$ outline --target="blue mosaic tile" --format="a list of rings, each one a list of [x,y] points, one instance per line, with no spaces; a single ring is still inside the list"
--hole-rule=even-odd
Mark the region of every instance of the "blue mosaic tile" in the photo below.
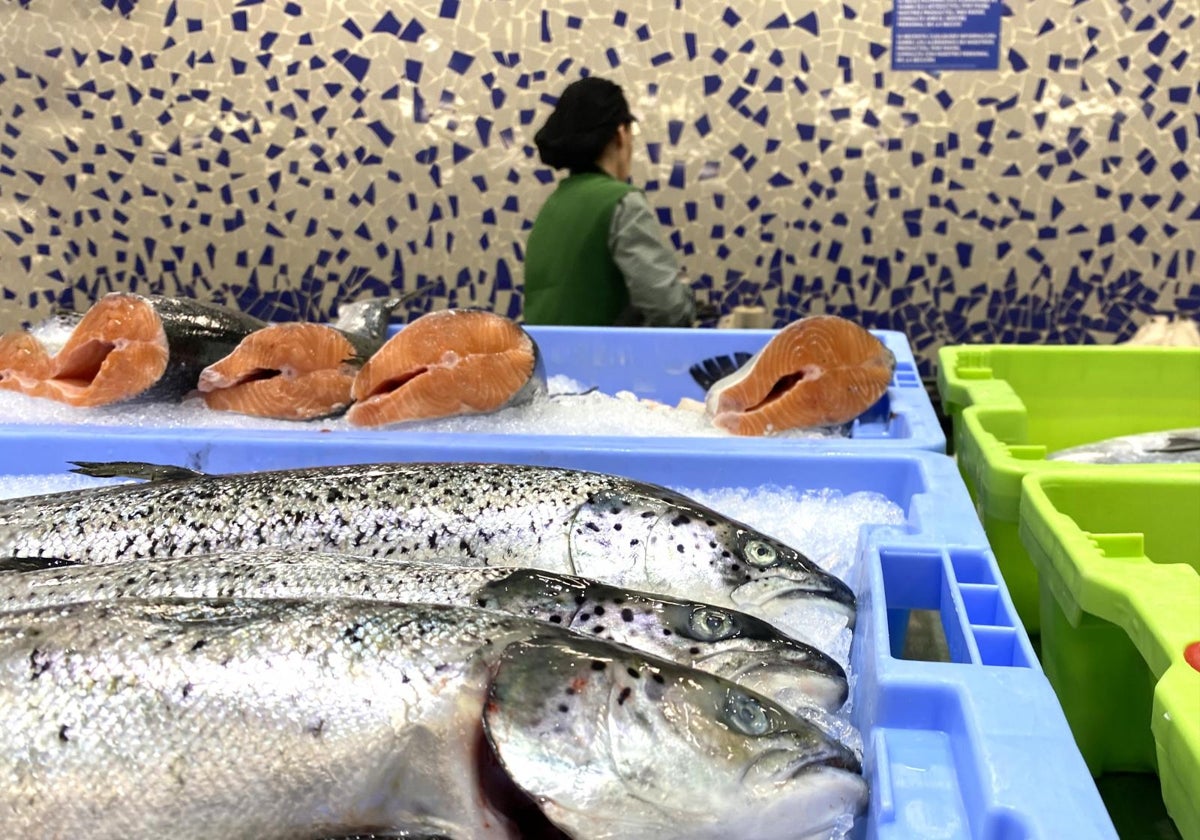
[[[652,193],[672,247],[710,268],[692,272],[720,305],[763,302],[781,323],[808,311],[831,311],[908,332],[926,373],[939,343],[974,340],[1110,340],[1131,333],[1142,314],[1177,307],[1195,316],[1200,292],[1185,281],[1194,269],[1200,202],[1188,163],[1200,125],[1189,112],[1194,89],[1181,81],[1195,16],[1168,1],[1149,13],[1103,16],[1078,3],[1077,17],[1023,20],[1005,8],[1006,27],[1019,27],[1000,72],[956,85],[930,75],[897,82],[863,66],[887,55],[886,35],[862,39],[860,56],[840,51],[859,10],[846,3],[819,4],[795,20],[764,4],[741,2],[721,7],[719,37],[703,13],[672,4],[637,18],[537,10],[537,44],[476,36],[471,26],[482,10],[443,0],[435,17],[241,3],[221,18],[186,17],[174,3],[157,13],[113,0],[108,26],[129,27],[115,44],[52,23],[56,2],[11,6],[0,23],[46,27],[39,51],[0,60],[0,88],[9,104],[0,124],[0,193],[29,211],[0,225],[0,251],[30,276],[2,293],[37,310],[137,284],[238,302],[274,317],[326,317],[346,295],[431,283],[424,308],[469,299],[519,314],[521,241],[555,173],[538,165],[530,136],[571,74],[592,72],[573,58],[592,46],[630,91],[644,90],[642,185]],[[25,129],[28,119],[62,103],[85,128],[34,146]],[[1081,97],[1128,96],[1141,106],[1075,117]],[[223,118],[195,131],[190,109],[205,101]],[[1121,242],[1138,246],[1134,268],[1113,259]],[[78,83],[59,89],[60,63],[77,71]],[[756,215],[752,225],[738,219],[725,193]],[[660,88],[673,90],[670,114],[658,115]],[[489,190],[490,172],[505,173],[509,191]],[[451,48],[432,62],[426,35]],[[1090,61],[1106,68],[1100,80],[1079,75]],[[1139,52],[1118,56],[1113,47],[1134,37]],[[909,204],[915,176],[927,212]],[[980,290],[967,283],[982,270],[993,275]],[[484,265],[496,248],[513,257]],[[1032,92],[1021,78],[1038,67]],[[972,108],[974,122],[949,123]]]

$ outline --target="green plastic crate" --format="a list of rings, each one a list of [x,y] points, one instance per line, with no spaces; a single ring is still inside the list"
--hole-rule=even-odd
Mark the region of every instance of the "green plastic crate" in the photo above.
[[[1186,840],[1200,840],[1200,467],[1129,466],[1101,473],[1041,473],[1024,478],[1019,533],[1039,574],[1043,667],[1058,695],[1080,750],[1094,775],[1114,771],[1157,771],[1167,811]]]
[[[1200,425],[1200,348],[1101,346],[976,345],[943,347],[939,352],[938,388],[945,413],[951,418],[955,455],[1019,615],[1030,635],[1040,633],[1037,575],[1017,534],[1021,481],[1027,474],[1057,471],[1124,469],[1120,466],[1073,464],[1046,460],[1046,455],[1061,449],[1120,436]]]

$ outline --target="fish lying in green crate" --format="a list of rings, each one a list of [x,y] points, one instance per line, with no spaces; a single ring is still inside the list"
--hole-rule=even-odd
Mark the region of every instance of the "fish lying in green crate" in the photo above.
[[[1094,774],[1110,771],[1157,771],[1167,810],[1186,840],[1200,838],[1200,668],[1200,467],[1129,466],[1121,469],[1068,474],[1043,473],[1026,477],[1021,505],[1020,535],[1039,575],[1043,666],[1057,692],[1085,760]]]

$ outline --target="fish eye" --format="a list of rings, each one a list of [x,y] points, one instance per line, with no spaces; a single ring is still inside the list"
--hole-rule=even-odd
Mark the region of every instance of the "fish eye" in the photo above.
[[[707,606],[703,606],[692,610],[688,620],[689,635],[693,638],[700,641],[713,642],[726,639],[737,634],[739,630],[736,623],[730,614],[723,610]]]
[[[759,736],[764,734],[770,729],[770,722],[764,709],[755,699],[741,692],[731,691],[727,698],[724,717],[726,723],[742,734],[750,736]]]
[[[757,567],[764,568],[772,566],[778,558],[776,549],[762,540],[752,539],[747,542],[744,549],[745,561]]]

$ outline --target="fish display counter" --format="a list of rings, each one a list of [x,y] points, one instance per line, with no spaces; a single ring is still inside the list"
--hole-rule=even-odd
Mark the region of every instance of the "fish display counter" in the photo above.
[[[507,775],[544,807],[545,816],[574,837],[626,835],[648,827],[661,837],[706,837],[694,823],[696,789],[719,810],[719,836],[895,838],[1114,838],[1116,834],[1051,688],[1034,655],[952,460],[930,452],[693,451],[539,445],[518,437],[470,440],[437,449],[422,438],[385,441],[367,436],[336,446],[303,446],[290,434],[235,435],[197,445],[169,432],[75,429],[51,447],[7,446],[4,467],[7,497],[78,486],[70,495],[0,501],[0,545],[31,574],[49,574],[59,585],[94,589],[115,532],[135,557],[215,547],[216,536],[279,548],[303,547],[304,558],[266,557],[275,573],[255,580],[253,592],[294,584],[303,565],[310,587],[384,586],[388,570],[346,572],[303,541],[340,533],[341,548],[399,545],[424,562],[448,547],[483,564],[463,578],[431,571],[428,584],[486,596],[489,608],[518,596],[522,609],[590,635],[527,639],[526,621],[452,612],[466,607],[417,607],[395,627],[461,627],[457,634],[433,633],[422,654],[434,674],[429,644],[463,646],[485,634],[503,648],[486,707],[485,731]],[[715,644],[730,636],[732,604],[826,653],[804,659],[812,688],[799,689],[767,674],[750,690],[725,688],[722,676],[680,678],[684,665],[606,647],[609,627],[636,624],[646,601],[579,589],[564,574],[671,592],[678,586],[733,586],[731,602],[688,609],[693,634]],[[340,655],[380,655],[380,607],[336,607],[312,595],[299,603],[227,616],[228,606],[205,606],[195,616],[164,606],[153,618],[130,606],[60,606],[57,621],[98,629],[121,620],[151,642],[177,625],[183,662],[202,657],[206,668],[263,655],[208,628],[244,626],[272,645],[300,644],[326,621],[341,635],[321,666],[334,668]],[[715,739],[725,757],[743,756],[742,742],[800,731],[792,713],[816,726],[805,742],[823,758],[792,764],[790,745],[730,775],[686,752]],[[123,594],[228,585],[234,557],[171,574],[165,557],[162,574],[120,575]],[[571,797],[592,790],[588,808],[609,808],[602,785],[611,761],[617,773],[635,773],[642,797],[621,794],[615,811],[574,812]],[[940,661],[917,661],[906,635],[916,613],[933,617],[946,650]],[[303,738],[270,740],[270,750],[294,743],[318,761],[313,743],[337,744],[339,717],[303,718]],[[44,637],[33,660],[45,692],[61,674]],[[612,752],[582,723],[600,713],[621,734]],[[544,571],[516,586],[500,567],[513,563],[511,551]],[[77,751],[88,747],[86,720],[49,733]],[[56,562],[86,543],[96,569]],[[601,682],[607,702],[580,718],[576,712]],[[678,742],[668,722],[687,719],[700,729]],[[419,707],[424,676],[400,693]],[[790,712],[798,695],[821,697],[814,708]],[[192,794],[186,789],[162,807],[180,810]],[[682,704],[660,721],[652,704]],[[569,678],[566,692],[551,687],[555,673]],[[205,685],[197,679],[183,698],[202,696]],[[742,662],[727,649],[712,664]],[[450,758],[464,758],[461,744],[447,742]],[[688,571],[724,567],[732,577]],[[803,570],[777,584],[781,567]],[[723,722],[715,728],[704,723],[714,708]],[[570,568],[550,569],[559,556],[570,557]],[[277,657],[265,674],[285,672]],[[553,598],[576,605],[561,614]],[[446,797],[468,795],[450,784]],[[578,757],[589,771],[569,770]],[[844,668],[845,695],[835,687]]]

